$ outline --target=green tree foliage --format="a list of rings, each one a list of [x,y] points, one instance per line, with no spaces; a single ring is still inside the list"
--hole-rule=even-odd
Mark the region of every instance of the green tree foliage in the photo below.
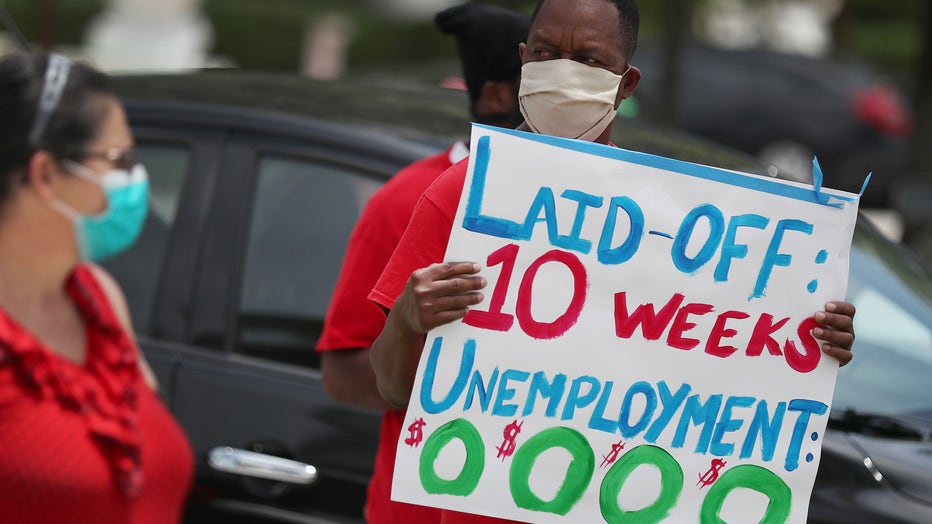
[[[78,45],[82,42],[84,28],[87,23],[102,7],[102,0],[1,0],[23,34],[31,42],[37,43],[41,46]]]
[[[847,0],[847,5],[841,17],[836,24],[836,34],[838,50],[840,55],[859,57],[896,76],[899,81],[908,87],[912,86],[921,46],[923,31],[928,29],[921,26],[923,3],[929,0],[900,0],[893,2],[886,0]]]

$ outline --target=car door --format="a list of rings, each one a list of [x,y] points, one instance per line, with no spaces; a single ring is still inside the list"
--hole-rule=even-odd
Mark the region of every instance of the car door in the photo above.
[[[138,158],[148,171],[150,190],[149,212],[138,241],[126,251],[101,263],[119,282],[127,300],[133,325],[141,347],[160,384],[160,395],[169,405],[177,355],[176,345],[183,340],[183,326],[177,322],[170,322],[163,312],[167,307],[175,311],[187,309],[188,292],[180,283],[188,280],[196,259],[199,235],[205,221],[206,211],[200,203],[213,184],[223,135],[221,130],[214,128],[177,128],[160,121],[155,112],[129,104],[127,108],[130,116],[136,141],[135,150]]]
[[[393,172],[426,152],[421,147],[397,149],[390,140],[373,141],[337,130],[316,129],[312,132],[283,135],[267,132],[234,132],[225,144],[222,176],[216,185],[210,214],[200,247],[202,254],[190,291],[193,302],[189,312],[188,349],[182,350],[172,388],[172,410],[191,440],[198,463],[198,486],[189,513],[190,522],[362,522],[365,492],[377,444],[380,413],[337,404],[330,400],[323,388],[315,347],[349,234],[367,200]],[[241,451],[287,458],[298,471],[311,465],[318,478],[306,484],[301,478],[257,478],[247,470],[214,460]]]

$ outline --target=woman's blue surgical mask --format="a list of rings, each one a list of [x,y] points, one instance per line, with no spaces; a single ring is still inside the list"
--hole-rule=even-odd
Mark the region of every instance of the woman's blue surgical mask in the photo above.
[[[141,231],[148,211],[149,186],[147,173],[143,165],[137,164],[129,170],[113,170],[101,175],[96,174],[88,168],[78,163],[66,160],[62,165],[75,175],[102,187],[106,195],[108,205],[106,210],[96,215],[83,215],[59,200],[55,201],[56,208],[72,220],[82,260],[101,261],[122,252],[134,243]]]

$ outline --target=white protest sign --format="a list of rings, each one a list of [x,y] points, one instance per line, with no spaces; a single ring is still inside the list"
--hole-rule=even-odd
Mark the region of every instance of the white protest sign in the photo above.
[[[857,212],[857,196],[587,143],[474,125],[470,165],[445,259],[479,261],[489,282],[484,299],[465,319],[432,331],[427,338],[398,447],[393,493],[396,500],[530,522],[767,522],[805,522],[837,371],[837,362],[823,354],[811,333],[811,316],[829,301],[845,297],[850,244]]]

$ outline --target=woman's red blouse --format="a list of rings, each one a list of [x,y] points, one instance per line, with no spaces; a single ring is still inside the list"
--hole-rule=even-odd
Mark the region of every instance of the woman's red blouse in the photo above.
[[[60,357],[0,309],[0,522],[160,524],[179,522],[192,477],[193,461],[190,445],[169,412],[144,381],[138,363],[137,349],[118,321],[106,297],[88,267],[78,266],[67,281],[67,291],[85,320],[87,343],[86,360],[82,366]]]

